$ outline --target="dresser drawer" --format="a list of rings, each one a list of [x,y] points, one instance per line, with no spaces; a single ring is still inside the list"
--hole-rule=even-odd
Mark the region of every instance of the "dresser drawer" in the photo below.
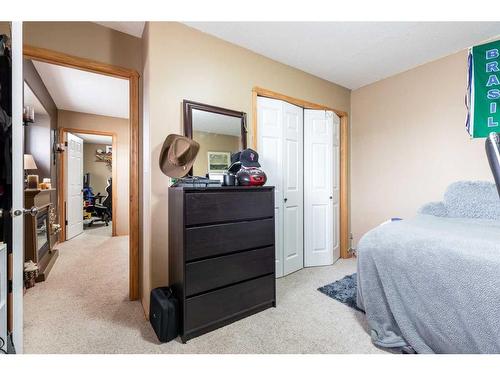
[[[184,326],[184,334],[188,334],[191,331],[195,330],[218,323],[224,320],[232,318],[240,313],[274,301],[274,284],[275,282],[274,275],[269,275],[204,294],[186,299],[186,306]]]
[[[205,260],[193,262],[186,264],[186,279],[185,283],[186,297],[203,292],[267,274],[273,273],[275,268],[275,251],[273,246],[260,249],[252,250]]]
[[[274,244],[274,218],[269,219],[212,225],[199,227],[194,227],[186,229],[185,243],[186,249],[186,261],[191,261],[196,259],[220,255],[231,252],[268,246]]]
[[[185,221],[186,225],[194,225],[233,221],[237,221],[273,217],[274,213],[273,194],[273,190],[248,190],[250,191],[229,192],[185,193]]]

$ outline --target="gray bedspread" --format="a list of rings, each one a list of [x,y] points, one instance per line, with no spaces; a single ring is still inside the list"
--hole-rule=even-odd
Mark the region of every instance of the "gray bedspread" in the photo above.
[[[454,204],[447,205],[446,194],[445,201],[439,210],[440,216],[421,214],[410,220],[396,221],[374,228],[363,237],[358,245],[358,291],[357,302],[359,307],[365,310],[373,341],[377,345],[384,347],[399,347],[410,345],[419,353],[500,353],[500,220],[446,216]]]

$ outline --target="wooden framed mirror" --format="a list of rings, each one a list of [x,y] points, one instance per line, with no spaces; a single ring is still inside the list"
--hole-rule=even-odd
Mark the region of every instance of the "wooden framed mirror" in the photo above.
[[[184,135],[196,141],[200,144],[200,149],[197,157],[192,169],[189,174],[196,176],[205,176],[209,174],[213,176],[221,175],[230,166],[230,155],[247,147],[247,136],[246,113],[187,100],[183,100]]]

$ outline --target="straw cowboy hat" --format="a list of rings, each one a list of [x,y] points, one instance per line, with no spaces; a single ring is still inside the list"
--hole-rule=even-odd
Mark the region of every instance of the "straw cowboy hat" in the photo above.
[[[159,160],[159,164],[160,168],[165,175],[176,178],[184,177],[191,169],[199,150],[199,144],[195,141],[186,137],[175,134],[170,134],[166,139],[162,147],[162,148]]]

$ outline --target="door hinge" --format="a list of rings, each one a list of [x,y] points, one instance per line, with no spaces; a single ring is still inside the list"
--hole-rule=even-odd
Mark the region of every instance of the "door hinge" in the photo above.
[[[67,227],[68,223],[68,220],[65,220],[65,224]]]
[[[69,146],[68,145],[68,143],[66,140],[64,143],[65,147]]]
[[[13,293],[13,285],[12,280],[8,280],[7,283],[7,293]]]

